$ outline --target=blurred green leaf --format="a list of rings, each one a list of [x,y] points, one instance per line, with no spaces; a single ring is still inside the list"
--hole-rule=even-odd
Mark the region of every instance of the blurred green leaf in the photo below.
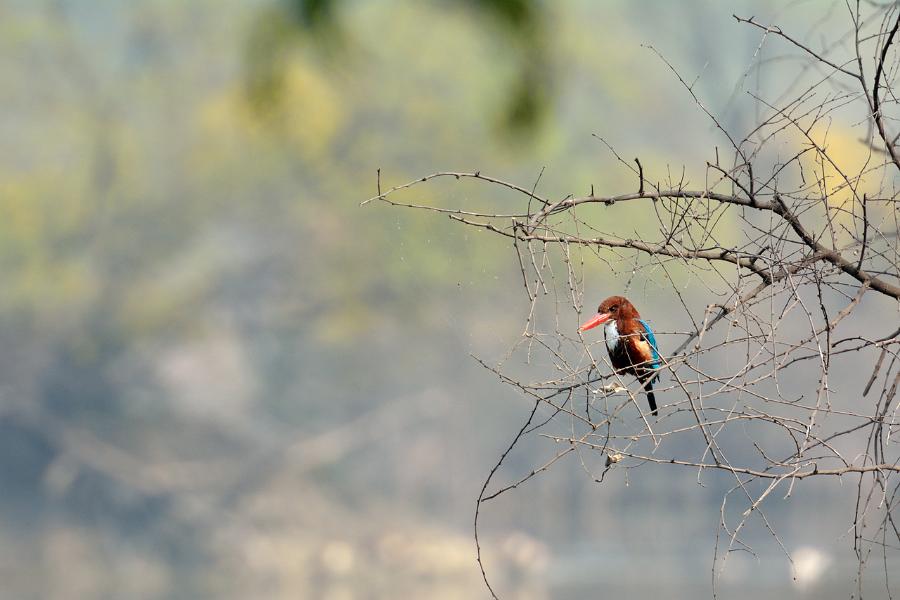
[[[337,50],[345,47],[346,40],[339,20],[338,6],[342,0],[278,0],[275,4],[262,8],[248,37],[245,61],[245,76],[248,98],[262,115],[283,103],[283,76],[287,59],[300,40],[308,39],[328,56],[335,58]],[[477,20],[488,35],[500,34],[515,51],[518,76],[509,84],[499,121],[503,133],[531,134],[549,111],[552,95],[552,81],[546,67],[547,59],[544,44],[545,16],[537,0],[441,0],[446,3],[464,6],[487,18]]]

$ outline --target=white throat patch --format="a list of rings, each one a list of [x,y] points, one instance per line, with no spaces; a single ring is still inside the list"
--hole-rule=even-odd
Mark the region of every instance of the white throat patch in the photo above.
[[[619,344],[620,338],[615,319],[607,322],[604,328],[604,336],[607,347],[610,352],[614,351]]]

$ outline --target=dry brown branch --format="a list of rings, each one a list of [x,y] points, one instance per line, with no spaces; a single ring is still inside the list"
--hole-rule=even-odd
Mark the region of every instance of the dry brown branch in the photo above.
[[[732,480],[720,508],[721,543],[715,545],[713,594],[729,553],[753,550],[744,535],[755,523],[791,561],[791,555],[766,510],[778,496],[786,500],[811,479],[855,483],[857,508],[847,521],[858,563],[859,596],[873,555],[882,555],[885,590],[891,591],[887,556],[900,549],[896,508],[900,503],[900,326],[900,149],[889,127],[900,115],[894,84],[900,65],[896,37],[900,24],[897,5],[856,4],[850,7],[848,31],[838,39],[822,41],[823,51],[778,27],[735,15],[736,20],[763,33],[753,60],[757,69],[770,68],[757,60],[770,35],[802,51],[806,62],[785,88],[747,93],[759,116],[740,134],[728,128],[672,63],[653,49],[729,151],[726,157],[714,146],[700,164],[656,172],[597,136],[637,188],[541,197],[531,188],[473,172],[437,172],[382,192],[367,200],[447,214],[453,221],[504,237],[513,247],[529,307],[522,338],[499,366],[480,362],[533,402],[531,413],[486,480],[476,505],[476,527],[483,503],[518,488],[575,455],[592,480],[608,486],[617,472],[637,486],[640,470],[679,467],[696,470],[698,484],[719,472]],[[593,263],[603,268],[605,279],[618,279],[626,289],[610,289],[608,295],[633,292],[642,306],[670,307],[661,320],[678,334],[659,331],[662,358],[659,419],[646,414],[639,385],[611,370],[602,340],[575,332],[582,311],[600,299],[583,297]],[[504,196],[505,210],[469,210],[396,200],[402,194],[437,178],[468,179],[513,192]],[[563,445],[525,474],[490,489],[507,456],[522,439],[532,437]],[[519,356],[532,367],[533,379],[521,380],[505,368]],[[843,138],[864,141],[852,147],[838,147],[835,131],[865,131]],[[595,453],[605,459],[601,474],[592,473],[589,457]],[[688,185],[687,171],[705,174],[702,185]],[[483,563],[481,543],[477,544],[478,562],[492,595]],[[752,448],[738,449],[749,436]]]

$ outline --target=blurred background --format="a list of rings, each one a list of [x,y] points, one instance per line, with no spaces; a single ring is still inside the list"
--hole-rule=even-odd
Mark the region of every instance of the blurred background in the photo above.
[[[713,2],[470,0],[196,0],[0,0],[0,466],[0,595],[4,598],[485,598],[472,538],[473,505],[486,475],[530,410],[530,401],[516,395],[469,355],[495,362],[518,340],[528,309],[514,254],[503,239],[470,230],[435,214],[358,204],[376,193],[376,168],[384,189],[436,170],[477,170],[528,186],[544,171],[539,188],[546,196],[630,191],[636,183],[592,133],[603,137],[658,176],[689,165],[688,180],[702,187],[703,166],[720,140],[649,44],[691,78],[702,74],[695,89],[730,129],[742,130],[756,118],[744,87],[767,83],[750,71],[760,32],[735,22],[732,11],[815,39],[846,32],[846,9],[841,3]],[[693,598],[711,595],[711,566],[723,486],[700,487],[693,473],[649,470],[638,482],[619,477],[597,486],[573,459],[484,507],[482,545],[495,588],[506,598]],[[775,510],[784,544],[810,567],[796,581],[777,543],[761,533],[758,557],[734,555],[721,579],[720,597],[848,597],[856,564],[845,533],[854,498],[816,482]],[[482,185],[439,181],[403,196],[412,203],[508,208],[510,197]],[[511,482],[556,452],[549,442],[526,445],[511,456],[499,480]],[[644,313],[663,312],[667,300],[635,280],[630,294]],[[626,285],[596,266],[587,285],[598,300]],[[765,72],[776,78],[800,68],[789,60]]]

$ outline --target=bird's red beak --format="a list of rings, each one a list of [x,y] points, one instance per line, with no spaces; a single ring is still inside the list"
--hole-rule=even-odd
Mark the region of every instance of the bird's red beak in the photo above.
[[[599,313],[579,327],[579,331],[585,331],[596,327],[608,321],[611,317],[610,313]]]

